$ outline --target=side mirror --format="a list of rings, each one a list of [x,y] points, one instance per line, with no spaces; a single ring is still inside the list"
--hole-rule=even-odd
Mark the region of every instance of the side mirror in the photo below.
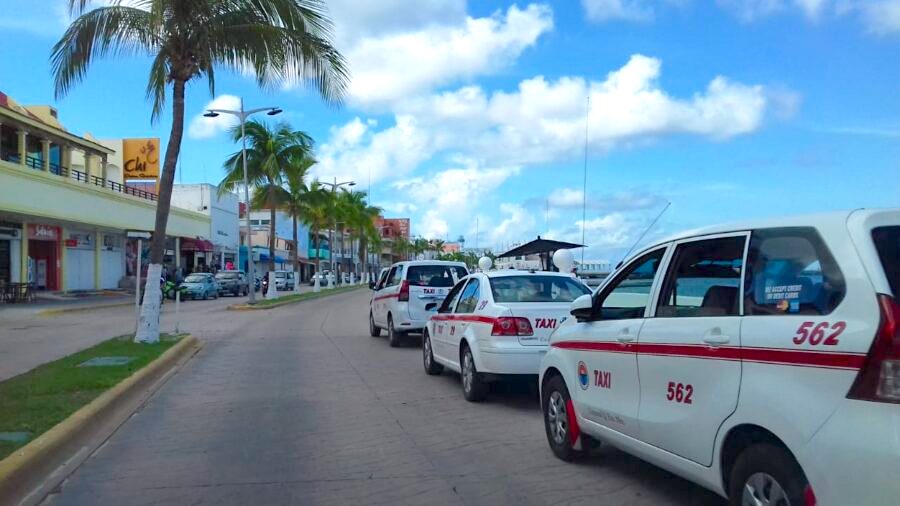
[[[570,307],[570,314],[575,317],[577,321],[582,322],[589,321],[594,317],[593,304],[593,298],[592,294],[584,294],[573,301]]]
[[[373,290],[375,289],[375,283],[374,281],[370,281],[368,286],[369,286],[370,289]]]
[[[436,302],[426,303],[425,310],[427,311],[431,311],[435,309],[438,305]]]

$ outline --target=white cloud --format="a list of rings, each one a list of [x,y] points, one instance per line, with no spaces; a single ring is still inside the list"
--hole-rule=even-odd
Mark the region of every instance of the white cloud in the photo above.
[[[517,58],[522,51],[535,44],[538,38],[553,27],[552,12],[548,6],[532,4],[523,9],[513,5],[504,13],[499,12],[490,17],[480,18],[467,17],[460,25],[429,25],[417,30],[360,39],[344,51],[352,69],[353,77],[350,89],[351,100],[360,105],[378,106],[385,105],[413,94],[421,93],[458,80],[496,72]]]
[[[659,195],[645,191],[630,190],[604,194],[590,193],[584,203],[587,209],[593,210],[612,211],[641,210],[660,207],[665,204],[666,199]],[[583,193],[581,189],[573,188],[558,188],[549,193],[547,200],[548,205],[555,208],[570,209],[582,209],[582,199]],[[530,199],[529,204],[541,204]]]
[[[858,10],[869,31],[878,35],[885,35],[894,33],[900,31],[900,0],[871,0],[864,2],[853,2],[852,9]]]
[[[188,127],[188,137],[195,139],[201,139],[210,138],[228,130],[239,123],[236,116],[225,114],[221,114],[217,117],[213,118],[204,117],[203,113],[210,109],[240,110],[240,98],[232,95],[219,95],[205,105],[203,111],[192,118]]]
[[[313,176],[328,180],[334,177],[342,179],[352,179],[361,184],[373,183],[386,179],[395,179],[407,175],[433,154],[430,132],[421,129],[412,116],[400,115],[395,117],[395,125],[380,131],[373,131],[378,124],[370,120],[364,123],[360,118],[355,118],[343,126],[332,128],[330,137],[326,144],[322,145],[316,155],[318,162],[313,168]]]
[[[463,167],[447,169],[424,177],[419,177],[398,181],[391,185],[396,195],[403,195],[422,209],[426,209],[421,220],[414,223],[414,233],[427,238],[443,238],[451,228],[458,228],[474,219],[479,204],[491,200],[494,192],[511,177],[517,175],[521,169],[514,167],[482,168],[473,161],[467,160]]]
[[[601,22],[618,19],[629,21],[645,21],[654,18],[654,9],[645,0],[582,0],[582,5],[586,13],[589,20],[596,22]]]
[[[416,212],[419,208],[415,205],[408,202],[379,202],[378,204],[385,212],[400,215],[407,215]]]
[[[877,35],[886,35],[900,31],[900,0],[717,0],[718,4],[724,8],[731,11],[741,20],[747,22],[753,22],[771,15],[796,9],[811,20],[818,20],[826,14],[831,14],[837,17],[854,14],[858,15],[868,31]]]
[[[503,244],[508,244],[514,242],[520,241],[532,234],[536,224],[536,221],[533,214],[519,204],[501,203],[499,207],[499,211],[503,218],[499,223],[488,230],[488,242],[496,248]]]
[[[348,0],[329,0],[328,5],[330,14],[334,22],[336,37],[339,47],[348,47],[361,38],[420,29],[428,26],[462,24],[466,17],[466,0],[417,0],[412,9],[408,0],[388,0],[370,1]]]

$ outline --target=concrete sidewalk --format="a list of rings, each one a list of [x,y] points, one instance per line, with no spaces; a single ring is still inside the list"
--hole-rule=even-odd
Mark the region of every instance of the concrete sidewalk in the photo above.
[[[6,318],[20,317],[30,315],[37,315],[46,311],[78,309],[85,309],[95,307],[103,307],[111,305],[133,303],[135,294],[122,291],[103,291],[88,294],[66,295],[47,293],[38,293],[32,302],[27,302],[8,304],[0,304],[0,321]]]

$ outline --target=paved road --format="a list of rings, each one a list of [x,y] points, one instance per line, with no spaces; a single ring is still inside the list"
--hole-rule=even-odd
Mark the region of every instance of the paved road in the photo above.
[[[48,316],[40,315],[42,310],[86,305],[80,302],[72,304],[30,304],[0,305],[0,381],[25,372],[37,366],[63,357],[113,337],[134,332],[135,310],[134,305],[85,311],[70,312]],[[221,310],[228,305],[245,302],[247,297],[224,296],[217,300],[197,301],[184,301],[180,308],[180,323],[182,327],[200,324],[208,320],[207,312]],[[170,300],[162,306],[161,331],[170,332],[175,329],[175,304]],[[92,301],[94,305],[128,301],[122,297],[98,298]],[[302,285],[300,292],[310,291],[311,287]]]
[[[422,369],[418,342],[397,350],[367,335],[365,315],[368,293],[360,291],[263,312],[230,312],[210,306],[203,319],[193,319],[185,325],[207,343],[203,350],[168,382],[45,502],[52,505],[139,504],[460,504],[722,505],[712,493],[610,448],[577,465],[556,460],[547,447],[536,395],[525,384],[496,389],[484,404],[474,405],[463,400],[456,375],[426,376]]]

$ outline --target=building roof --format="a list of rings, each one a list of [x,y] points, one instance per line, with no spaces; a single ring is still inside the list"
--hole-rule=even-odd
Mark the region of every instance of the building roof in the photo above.
[[[71,133],[60,126],[50,124],[43,120],[37,115],[33,113],[6,94],[0,91],[0,116],[6,116],[37,130],[41,130],[49,134],[66,140],[74,144],[89,148],[100,153],[113,154],[115,151],[95,141]]]
[[[570,249],[582,247],[584,245],[559,241],[542,239],[539,235],[537,239],[513,248],[497,256],[499,258],[551,253],[561,249]]]

